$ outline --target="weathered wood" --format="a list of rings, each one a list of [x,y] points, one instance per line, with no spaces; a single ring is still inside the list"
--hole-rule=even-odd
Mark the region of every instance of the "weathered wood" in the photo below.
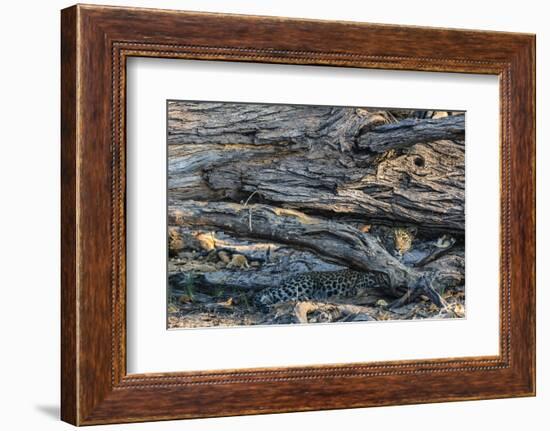
[[[218,103],[170,101],[168,105],[168,186],[171,198],[192,199],[217,198],[220,194],[209,188],[202,178],[203,169],[254,160],[278,160],[289,155],[298,155],[320,150],[335,152],[336,156],[343,151],[349,153],[354,145],[356,137],[360,131],[389,121],[386,113],[356,108],[316,106]]]
[[[321,321],[325,323],[337,321],[372,321],[376,320],[368,314],[372,312],[372,308],[351,304],[326,303],[311,301],[297,303],[294,307],[294,316],[298,324],[299,323],[309,323],[309,319],[308,315],[311,313],[319,313],[323,315]]]
[[[357,144],[360,149],[367,150],[377,153],[381,153],[393,149],[409,147],[415,144],[432,142],[442,140],[451,140],[463,145],[465,134],[465,115],[454,115],[437,119],[405,119],[396,123],[377,126],[358,137]]]
[[[317,147],[331,146],[336,149],[350,149],[355,143],[357,136],[369,127],[389,121],[383,111],[349,107],[315,106],[308,105],[256,104],[204,102],[170,101],[168,105],[168,144],[203,144],[276,145],[282,148],[290,147],[303,149]]]
[[[442,288],[465,285],[465,257],[464,248],[462,247],[455,247],[437,259],[422,266],[421,270],[434,272],[434,276],[437,280],[436,285]]]
[[[169,107],[169,160],[168,177],[169,199],[173,202],[184,199],[216,200],[227,198],[239,202],[256,191],[257,198],[274,205],[306,211],[319,211],[348,216],[423,225],[427,229],[462,231],[464,227],[464,145],[450,140],[430,141],[440,137],[464,138],[464,115],[458,115],[435,120],[429,119],[413,120],[413,125],[404,120],[395,124],[385,124],[393,120],[388,111],[343,107],[216,103],[171,101]],[[379,131],[384,127],[394,127],[387,134],[399,136],[399,152],[391,151],[382,158],[374,153],[381,151],[381,144],[376,144],[375,151],[365,151],[364,144],[366,137],[384,135]],[[423,144],[416,144],[410,136],[416,134]],[[395,148],[390,142],[387,150]]]
[[[193,239],[198,235],[212,238],[215,253],[221,251],[244,256],[252,264],[246,269],[222,267],[211,271],[202,272],[198,275],[190,272],[174,272],[169,275],[169,284],[175,288],[181,288],[186,285],[190,277],[197,277],[201,285],[207,288],[214,288],[218,287],[248,291],[253,291],[269,287],[277,286],[288,276],[299,272],[318,271],[333,271],[346,269],[346,267],[324,260],[314,253],[307,250],[301,250],[278,243],[266,241],[235,238],[222,232],[211,232],[207,234],[182,228],[182,236],[187,239],[190,235]],[[197,251],[206,251],[200,244],[187,242],[188,246],[181,249],[191,249]],[[261,262],[261,265],[253,266],[253,262]],[[182,265],[183,271],[186,265]]]
[[[288,265],[287,272],[334,270],[338,269],[337,265],[321,260],[316,254],[303,250],[298,250],[283,244],[274,242],[254,239],[240,238],[230,235],[224,231],[203,229],[199,230],[183,226],[170,226],[168,231],[173,232],[181,239],[180,248],[174,252],[186,250],[196,251],[204,255],[213,251],[221,251],[245,256],[249,262],[255,261],[260,262],[264,265]],[[328,265],[335,268],[330,270]],[[326,264],[326,268],[321,267]]]
[[[262,199],[273,204],[303,211],[320,211],[366,219],[390,221],[421,225],[426,228],[464,232],[464,148],[449,141],[439,141],[433,143],[413,145],[406,153],[386,158],[375,165],[362,166],[358,160],[337,154],[331,154],[320,152],[263,163],[248,162],[230,163],[206,169],[204,178],[210,189],[223,196],[239,201],[254,192]]]
[[[170,232],[177,231],[179,236],[180,249],[184,254],[193,251],[204,256],[215,256],[222,252],[246,257],[250,265],[246,268],[214,265],[217,259],[208,257],[202,266],[188,267],[185,257],[182,261],[169,261],[169,280],[172,287],[178,289],[187,284],[191,276],[205,288],[220,288],[250,291],[279,286],[284,279],[295,273],[317,271],[334,271],[347,269],[347,265],[331,262],[331,257],[271,241],[254,239],[238,238],[221,231],[196,230],[185,226],[170,226]],[[415,241],[411,249],[400,256],[393,256],[407,266],[418,266],[422,270],[433,271],[439,288],[452,287],[464,284],[464,247],[453,247],[455,240],[447,236],[433,240]],[[392,255],[383,239],[377,234],[372,235]]]
[[[237,144],[226,145],[220,144],[203,145],[183,144],[179,145],[170,145],[168,149],[168,187],[170,199],[186,199],[209,198],[216,199],[224,194],[213,190],[203,178],[204,170],[232,163],[273,158],[276,154],[280,157],[286,154],[295,153],[295,150],[268,145],[260,146]]]
[[[352,268],[379,272],[387,275],[387,284],[379,287],[396,296],[400,296],[405,289],[418,289],[426,290],[432,300],[440,305],[445,304],[433,288],[438,284],[432,285],[435,279],[433,274],[427,274],[405,266],[385,250],[376,238],[349,225],[306,215],[297,211],[257,204],[247,206],[233,203],[188,201],[183,204],[169,206],[168,211],[169,224],[178,225],[206,226],[221,228],[243,237],[266,239],[307,249],[325,256]]]
[[[405,264],[409,266],[422,267],[429,263],[434,261],[448,252],[453,247],[456,242],[455,238],[448,235],[444,235],[436,239],[423,241],[408,250],[400,256],[400,260]]]

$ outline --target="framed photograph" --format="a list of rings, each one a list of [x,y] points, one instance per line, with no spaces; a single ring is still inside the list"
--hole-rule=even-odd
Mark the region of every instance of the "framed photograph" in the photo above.
[[[82,425],[527,396],[535,395],[535,35],[82,5],[62,10],[62,185],[62,420]]]

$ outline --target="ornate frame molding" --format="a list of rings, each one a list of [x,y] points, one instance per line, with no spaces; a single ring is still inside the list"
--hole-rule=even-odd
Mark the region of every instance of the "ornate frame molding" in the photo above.
[[[534,37],[529,35],[345,23],[92,6],[76,6],[62,11],[62,368],[62,419],[74,424],[89,424],[382,405],[533,395],[535,370],[534,226]],[[493,357],[478,357],[301,367],[126,375],[125,194],[126,59],[131,56],[335,66],[493,74],[500,76],[501,132],[501,208],[500,355]],[[219,32],[203,32],[204,24],[217,25]],[[251,401],[245,394],[252,391],[262,395]],[[310,34],[322,35],[319,41],[307,41]],[[255,35],[257,26],[273,31]],[[328,36],[336,31],[341,37],[335,42]],[[306,389],[310,394],[307,400],[299,396]],[[376,47],[368,42],[376,37]]]

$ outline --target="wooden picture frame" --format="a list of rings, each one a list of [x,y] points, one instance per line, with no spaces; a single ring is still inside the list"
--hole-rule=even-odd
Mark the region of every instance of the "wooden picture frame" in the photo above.
[[[491,32],[187,12],[79,5],[62,10],[61,44],[62,50],[62,151],[62,236],[61,417],[66,422],[81,425],[360,407],[526,396],[535,395],[535,35]],[[125,134],[126,60],[132,56],[311,65],[325,65],[362,68],[490,74],[500,76],[500,132],[501,144],[500,355],[492,357],[469,357],[338,365],[129,375],[126,371],[125,196]]]

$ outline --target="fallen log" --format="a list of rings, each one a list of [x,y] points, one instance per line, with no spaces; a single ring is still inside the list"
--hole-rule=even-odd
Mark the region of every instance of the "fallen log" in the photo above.
[[[190,267],[186,259],[174,259],[170,261],[171,271],[169,275],[170,286],[174,289],[185,289],[191,281],[198,282],[206,291],[233,290],[252,292],[266,288],[278,286],[288,277],[301,272],[346,270],[347,266],[327,261],[327,257],[274,242],[238,238],[219,231],[196,230],[186,227],[171,226],[169,231],[181,238],[182,247],[178,250],[188,255],[190,250],[202,255],[205,263],[201,265],[201,261],[195,261],[196,265]],[[464,251],[462,247],[453,247],[454,239],[444,236],[434,240],[415,241],[412,248],[401,256],[393,254],[394,250],[388,249],[387,239],[373,234],[387,251],[407,266],[422,266],[421,270],[433,270],[441,286],[452,287],[464,284]],[[244,256],[250,264],[247,268],[234,268],[227,265],[220,266],[220,253],[227,253],[231,256]],[[373,290],[369,295],[375,295],[377,290]]]
[[[434,288],[438,288],[437,284],[433,287],[434,274],[428,274],[405,266],[383,248],[376,238],[349,225],[306,215],[297,211],[257,204],[248,206],[234,203],[189,201],[179,205],[171,205],[168,209],[169,223],[173,225],[204,226],[220,228],[244,238],[258,238],[291,245],[295,247],[309,250],[345,266],[364,271],[375,271],[386,275],[386,283],[379,287],[394,296],[401,296],[404,289],[422,289],[438,306],[445,303]]]
[[[268,203],[304,211],[316,211],[379,221],[420,225],[425,229],[446,230],[463,233],[465,218],[464,213],[465,185],[464,148],[449,141],[439,141],[434,143],[414,145],[408,152],[382,160],[375,166],[358,166],[355,160],[347,160],[321,153],[272,161],[230,163],[205,170],[204,179],[212,192],[235,201],[243,200],[252,193]]]
[[[437,277],[437,284],[442,289],[458,286],[463,286],[465,282],[465,255],[463,247],[458,247],[456,250],[454,249],[435,260],[423,265],[421,269],[425,271],[433,271],[435,279]]]
[[[452,140],[458,145],[464,145],[465,129],[465,115],[455,115],[436,119],[405,119],[396,123],[381,125],[371,128],[368,132],[361,135],[358,138],[357,144],[360,149],[377,153],[381,153],[393,149],[398,149],[408,147],[420,143],[425,143],[443,140]]]
[[[346,107],[299,105],[203,102],[169,101],[168,106],[168,145],[193,144],[221,144],[254,145],[258,146],[273,145],[283,148],[291,146],[295,148],[318,148],[330,146],[336,149],[350,150],[358,135],[374,125],[386,123],[390,120],[381,110]]]
[[[210,188],[204,180],[203,175],[204,170],[229,163],[237,163],[245,161],[262,160],[268,159],[276,154],[280,157],[297,151],[290,148],[278,148],[274,146],[268,146],[240,145],[236,144],[228,145],[221,144],[201,145],[186,144],[184,145],[169,145],[168,150],[168,188],[171,199],[191,199],[199,197],[203,199],[207,196],[213,199],[219,198],[221,194]]]
[[[202,178],[203,169],[255,160],[279,160],[291,154],[304,154],[310,151],[331,150],[337,157],[339,152],[350,152],[360,130],[389,121],[384,113],[372,112],[362,109],[337,107],[217,103],[170,101],[168,105],[168,188],[172,199],[218,198],[219,194],[209,188]]]
[[[280,285],[284,279],[299,272],[343,270],[347,267],[325,261],[312,252],[305,250],[299,250],[276,243],[270,242],[244,240],[238,240],[219,232],[211,234],[215,239],[215,252],[225,251],[243,256],[250,262],[262,260],[262,264],[244,269],[224,267],[209,271],[203,271],[199,274],[187,271],[170,273],[168,278],[171,288],[183,290],[192,280],[199,283],[204,290],[235,290],[249,292],[254,292],[262,289]]]
[[[391,125],[392,116],[386,111],[344,107],[188,102],[173,101],[168,105],[168,178],[169,200],[200,199],[244,201],[253,193],[264,202],[308,212],[319,211],[359,218],[422,225],[427,229],[463,231],[464,224],[464,115],[458,115],[437,119],[403,120]]]

